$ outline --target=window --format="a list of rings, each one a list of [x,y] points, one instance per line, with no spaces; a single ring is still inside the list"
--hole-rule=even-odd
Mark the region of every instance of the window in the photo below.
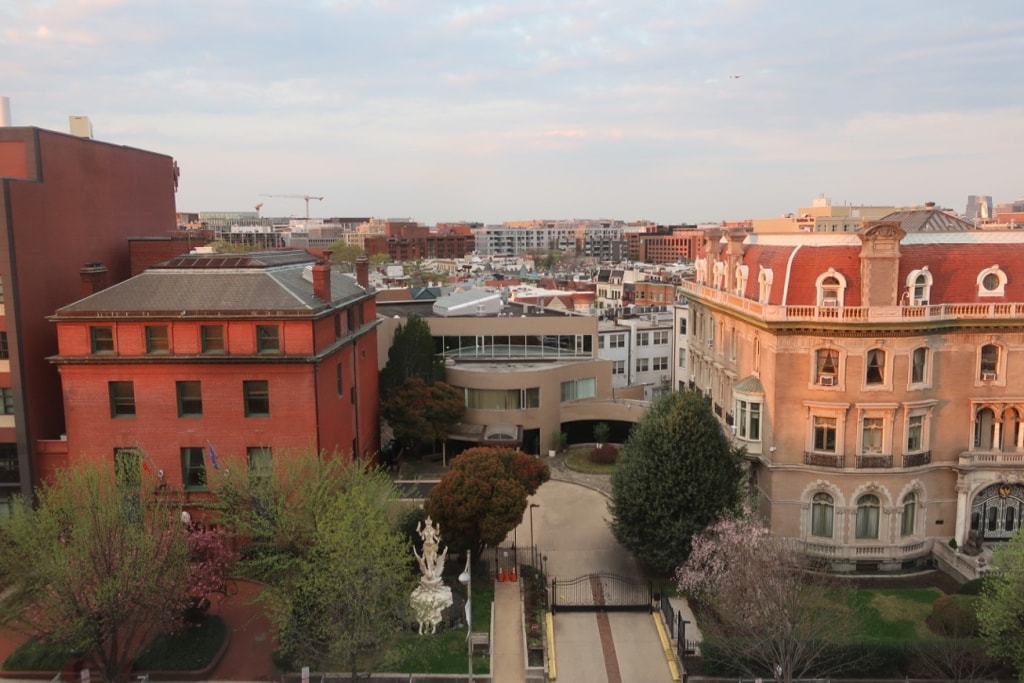
[[[580,399],[593,398],[596,390],[594,378],[586,378],[584,379],[572,380],[561,383],[561,401],[563,402]]]
[[[272,468],[272,449],[269,447],[247,447],[247,461],[250,472],[258,476],[261,475],[265,476],[271,472]]]
[[[884,420],[880,417],[864,417],[862,423],[862,439],[861,452],[867,454],[879,454],[883,452],[883,440]]]
[[[605,347],[605,336],[603,335],[599,335],[598,338],[598,349],[604,349]]]
[[[166,325],[145,326],[146,350],[147,354],[165,354],[170,352],[168,329]]]
[[[269,382],[266,380],[247,380],[243,382],[244,406],[245,417],[262,416],[269,416],[270,412],[269,405]]]
[[[625,333],[618,333],[610,335],[609,340],[609,348],[625,348]]]
[[[911,384],[922,384],[927,382],[927,374],[929,354],[929,349],[925,347],[921,347],[913,350],[911,361]]]
[[[906,281],[909,301],[910,305],[915,306],[928,306],[930,299],[930,288],[933,282],[928,266],[924,266],[921,270],[916,270],[909,273]]]
[[[687,335],[687,320],[685,316],[679,318],[679,322],[678,333],[680,335]]]
[[[826,493],[820,492],[814,495],[811,508],[811,534],[818,537],[831,538],[833,535],[834,504],[832,496]]]
[[[224,325],[201,325],[201,343],[202,353],[207,354],[221,354],[225,353]]]
[[[813,426],[814,430],[813,439],[813,450],[818,452],[835,453],[836,449],[837,421],[835,417],[814,416],[813,421]]]
[[[815,383],[821,386],[834,386],[838,384],[838,378],[839,356],[838,351],[831,349],[818,349],[816,352],[816,378]]]
[[[14,393],[12,388],[0,388],[0,414],[7,415],[14,415]]]
[[[668,366],[668,357],[656,357],[652,359],[652,371],[662,371],[667,370]]]
[[[341,396],[344,394],[343,373],[343,365],[339,362],[336,367],[336,389],[339,396]]]
[[[0,331],[0,359],[5,360],[10,359],[8,340],[8,335],[6,331]]]
[[[275,325],[256,325],[257,353],[280,353],[280,348],[279,327]]]
[[[994,265],[982,271],[977,275],[978,296],[985,297],[1003,296],[1005,293],[1005,287],[1007,283],[1007,277],[1004,271],[1002,271],[998,265]]]
[[[828,271],[822,274],[817,278],[816,282],[818,306],[834,308],[843,306],[846,283],[845,277],[833,268],[829,268]]]
[[[612,375],[625,375],[625,360],[617,360],[613,361],[612,368]]]
[[[908,417],[907,426],[907,444],[906,448],[907,452],[919,452],[925,449],[924,444],[924,431],[925,415],[921,414],[913,414]]]
[[[649,345],[649,332],[638,332],[637,335],[637,346],[645,346]]]
[[[539,387],[520,389],[476,389],[466,388],[465,393],[466,406],[471,409],[492,410],[516,410],[540,408],[540,391]]]
[[[652,332],[652,343],[655,345],[664,345],[669,343],[669,330],[660,330]]]
[[[649,359],[645,358],[637,358],[635,362],[635,366],[636,372],[647,372],[649,369]]]
[[[99,354],[112,354],[114,350],[113,328],[108,326],[92,326],[90,330],[91,347],[92,353]]]
[[[980,358],[980,379],[984,381],[992,381],[998,379],[998,375],[1000,352],[1000,348],[994,344],[988,344],[981,347]]]
[[[112,417],[134,417],[136,414],[136,410],[133,381],[109,381],[108,385],[111,414]]]
[[[203,412],[201,385],[201,381],[177,381],[176,386],[178,413],[178,417],[185,417],[202,416]]]
[[[340,313],[335,313],[334,318],[334,327],[335,335],[336,339],[340,339],[343,335],[343,331],[342,318]]]
[[[915,530],[917,497],[915,493],[909,493],[903,498],[902,508],[901,531],[901,536],[905,537],[914,535]]]
[[[872,349],[867,352],[865,382],[869,385],[875,385],[884,384],[886,355],[883,349]]]
[[[761,437],[760,432],[761,402],[745,400],[736,400],[736,433],[741,438],[752,441],[759,441]]]
[[[872,494],[868,494],[860,497],[857,502],[856,524],[855,535],[857,539],[878,539],[880,505],[878,497]]]
[[[181,456],[182,478],[183,487],[187,490],[202,489],[206,488],[207,482],[205,462],[205,453],[203,447],[185,447],[180,449]]]
[[[7,484],[15,484],[20,481],[18,456],[16,443],[0,443],[0,482]],[[9,516],[0,504],[0,521],[7,519]],[[0,499],[0,503],[4,502]]]

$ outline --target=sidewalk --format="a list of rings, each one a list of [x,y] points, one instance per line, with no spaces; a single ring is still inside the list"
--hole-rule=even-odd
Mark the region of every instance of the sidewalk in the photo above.
[[[524,627],[520,586],[519,582],[495,582],[495,588],[493,612],[494,631],[491,652],[492,683],[523,683],[525,675]]]

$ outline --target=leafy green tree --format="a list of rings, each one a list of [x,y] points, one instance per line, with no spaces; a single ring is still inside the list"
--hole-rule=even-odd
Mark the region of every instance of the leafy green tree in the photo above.
[[[358,669],[370,670],[381,662],[402,622],[414,581],[409,569],[410,548],[400,529],[401,519],[398,493],[387,474],[337,455],[330,456],[312,451],[300,451],[251,465],[240,459],[225,458],[221,465],[228,476],[210,477],[224,508],[220,521],[240,534],[251,536],[255,544],[244,567],[267,584],[262,596],[279,637],[280,648],[285,660],[295,667],[350,670],[354,681]]]
[[[331,261],[338,263],[355,263],[358,257],[364,255],[365,251],[361,246],[354,244],[349,244],[342,239],[331,244],[329,248],[331,252]]]
[[[385,253],[374,253],[369,258],[370,264],[375,265],[380,265],[387,264],[392,262],[390,255]]]
[[[1019,673],[1020,680],[1024,682],[1024,534],[1019,529],[1007,543],[998,545],[993,552],[993,569],[986,577],[982,585],[980,600],[977,605],[977,615],[982,638],[986,641],[989,651],[1012,665]]]
[[[443,358],[435,354],[434,340],[428,324],[419,316],[413,315],[396,330],[392,345],[388,352],[388,361],[380,374],[380,390],[382,399],[387,400],[395,390],[410,378],[419,378],[429,385],[444,379],[445,375]]]
[[[26,632],[80,657],[104,680],[114,681],[139,654],[157,629],[181,625],[186,608],[221,586],[231,563],[223,561],[225,545],[205,535],[195,549],[202,557],[193,565],[188,530],[181,520],[181,510],[157,490],[155,477],[138,471],[140,460],[134,457],[122,470],[135,469],[135,476],[117,476],[110,464],[82,463],[59,471],[52,482],[39,489],[37,508],[18,503],[5,530],[0,566],[10,583],[9,593],[0,604],[0,616],[7,627]]]
[[[484,547],[498,545],[513,528],[521,524],[528,502],[528,497],[536,492],[539,486],[550,479],[550,470],[547,464],[538,458],[508,447],[478,447],[465,450],[454,459],[448,471],[442,479],[431,491],[425,503],[425,510],[441,527],[443,537],[451,548],[458,550],[471,549],[474,557],[479,557]]]
[[[464,393],[445,383],[438,381],[428,385],[420,377],[411,377],[391,393],[391,397],[382,405],[381,414],[392,428],[396,438],[405,443],[419,443],[423,445],[436,445],[437,440],[445,438],[448,429],[462,418],[466,411]]]
[[[733,448],[703,397],[698,392],[672,392],[659,397],[632,430],[620,454],[617,468],[612,475],[611,530],[618,541],[642,562],[655,570],[668,572],[689,556],[692,537],[726,512],[736,509],[740,500],[741,452]]]

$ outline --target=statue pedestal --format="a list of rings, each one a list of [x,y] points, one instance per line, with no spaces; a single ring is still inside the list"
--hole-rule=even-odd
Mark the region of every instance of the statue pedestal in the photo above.
[[[424,634],[428,632],[432,634],[436,633],[437,625],[441,622],[443,610],[453,604],[451,588],[442,584],[428,585],[422,583],[411,593],[410,604],[419,625],[419,634]]]

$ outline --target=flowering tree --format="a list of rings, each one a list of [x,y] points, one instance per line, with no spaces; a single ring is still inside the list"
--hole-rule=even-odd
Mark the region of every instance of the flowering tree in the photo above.
[[[180,509],[163,501],[154,484],[143,475],[119,479],[110,465],[83,464],[60,471],[52,482],[39,489],[37,508],[18,504],[4,534],[5,550],[0,555],[0,567],[11,584],[10,595],[0,603],[0,617],[6,625],[53,644],[82,659],[105,680],[114,680],[137,656],[157,631],[180,622],[195,590],[215,585],[225,566],[219,559],[212,565],[193,566],[187,532],[180,520]]]
[[[701,628],[706,640],[701,650],[704,657],[739,669],[751,677],[768,677],[784,683],[791,683],[795,678],[814,677],[823,678],[839,672],[852,663],[848,651],[836,647],[858,632],[858,624],[849,594],[850,588],[841,578],[827,572],[817,571],[783,539],[772,536],[766,526],[748,510],[740,517],[720,519],[694,538],[689,559],[676,570],[677,587],[696,601],[702,614]]]

